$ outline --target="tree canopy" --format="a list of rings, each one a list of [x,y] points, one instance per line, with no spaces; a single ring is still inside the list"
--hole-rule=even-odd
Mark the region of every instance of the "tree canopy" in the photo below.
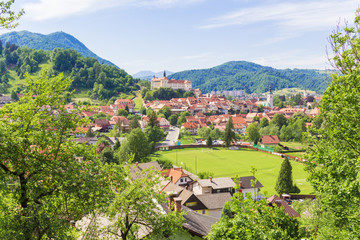
[[[100,208],[107,194],[111,194],[111,186],[105,180],[106,171],[99,160],[95,157],[95,149],[72,141],[71,135],[75,129],[85,123],[76,110],[69,114],[63,107],[66,102],[67,90],[71,84],[71,80],[60,75],[49,79],[44,72],[35,78],[26,76],[27,87],[19,101],[6,105],[0,109],[0,153],[0,177],[1,181],[0,188],[0,239],[23,239],[66,238],[73,234],[69,224],[70,220],[76,220],[93,211],[96,207]]]
[[[221,218],[216,224],[211,227],[211,231],[207,238],[211,240],[224,239],[251,239],[255,240],[262,239],[300,239],[299,221],[293,217],[289,217],[284,211],[284,209],[276,206],[273,207],[269,206],[265,198],[258,201],[253,200],[249,194],[244,200],[242,193],[235,193],[233,196],[231,201],[226,203]]]
[[[332,77],[332,83],[324,93],[320,107],[321,117],[323,121],[319,129],[315,127],[311,129],[312,134],[309,138],[310,142],[313,146],[309,151],[308,162],[309,180],[316,192],[322,196],[321,199],[322,209],[331,215],[332,220],[327,223],[333,227],[332,233],[328,233],[320,227],[319,230],[319,235],[324,235],[327,239],[334,238],[336,232],[339,239],[353,239],[360,238],[360,233],[358,230],[359,223],[360,191],[359,171],[360,139],[359,131],[360,127],[359,119],[360,83],[360,68],[358,51],[360,47],[360,34],[358,30],[360,26],[359,9],[355,18],[354,26],[347,26],[335,32],[331,36],[331,42],[334,54],[333,61],[334,66],[342,73],[338,75],[334,74]]]

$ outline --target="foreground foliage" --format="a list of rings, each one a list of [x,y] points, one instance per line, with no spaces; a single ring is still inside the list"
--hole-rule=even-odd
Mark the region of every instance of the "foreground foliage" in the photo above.
[[[276,206],[268,206],[265,198],[258,201],[254,201],[249,194],[244,200],[242,193],[235,193],[231,201],[226,203],[222,216],[218,223],[212,226],[210,234],[207,237],[207,239],[251,239],[257,240],[262,239],[300,239],[299,223],[297,219],[288,216],[284,211],[284,209]]]
[[[319,237],[325,239],[356,239],[360,238],[359,226],[360,222],[360,170],[359,166],[360,154],[360,137],[359,133],[360,125],[359,120],[360,114],[360,69],[358,52],[360,47],[360,37],[359,28],[360,24],[359,9],[355,21],[355,27],[346,27],[342,30],[337,31],[331,36],[332,46],[335,54],[333,63],[342,73],[342,75],[333,75],[333,80],[331,84],[324,94],[321,107],[321,114],[322,124],[312,129],[310,139],[313,146],[310,150],[308,168],[310,175],[309,180],[318,194],[322,195],[321,202],[321,210],[328,215],[328,219],[326,226],[319,224],[316,228]],[[330,225],[333,231],[327,231]]]
[[[26,239],[63,238],[72,236],[74,231],[70,226],[69,221],[79,219],[85,214],[93,211],[95,207],[100,208],[111,192],[106,173],[99,161],[94,158],[94,149],[72,142],[70,136],[76,127],[83,124],[83,120],[75,112],[69,113],[63,108],[71,81],[60,76],[48,78],[44,72],[37,78],[27,77],[27,91],[18,102],[5,105],[0,111],[0,180],[0,239]]]

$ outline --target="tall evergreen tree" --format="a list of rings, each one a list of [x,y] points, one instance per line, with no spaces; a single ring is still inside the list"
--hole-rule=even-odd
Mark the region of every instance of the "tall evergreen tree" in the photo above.
[[[275,188],[278,194],[289,193],[290,193],[294,192],[295,186],[293,185],[292,168],[291,164],[288,157],[286,157],[283,161],[279,173]]]
[[[210,135],[207,137],[206,144],[207,146],[211,146],[212,144],[212,139]]]
[[[234,130],[234,126],[233,124],[232,117],[230,116],[225,128],[224,139],[226,148],[227,147],[229,147],[231,143],[231,142],[236,140],[236,136]]]

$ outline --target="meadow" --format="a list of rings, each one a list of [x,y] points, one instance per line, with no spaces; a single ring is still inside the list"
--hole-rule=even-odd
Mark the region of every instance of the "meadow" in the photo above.
[[[281,164],[283,160],[281,157],[267,153],[248,149],[231,150],[222,148],[215,148],[211,149],[205,148],[191,148],[189,149],[183,149],[160,152],[157,152],[153,157],[154,160],[158,159],[167,159],[177,166],[181,166],[196,174],[198,172],[209,171],[215,174],[213,177],[225,177],[248,176],[252,175],[249,170],[253,167],[257,169],[255,176],[262,184],[264,186],[261,190],[266,196],[270,196],[276,193],[275,186]],[[309,194],[313,191],[311,186],[306,180],[308,174],[305,172],[303,163],[291,161],[293,176],[293,180],[300,189],[302,194]]]

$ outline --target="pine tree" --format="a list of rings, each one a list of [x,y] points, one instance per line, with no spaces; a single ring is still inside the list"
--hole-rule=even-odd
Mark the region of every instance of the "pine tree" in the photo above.
[[[229,120],[226,125],[224,136],[225,146],[228,147],[229,147],[231,142],[235,140],[236,140],[235,132],[233,131],[234,129],[233,120],[232,122],[232,118],[230,115]]]
[[[212,144],[212,137],[209,135],[207,139],[206,144],[207,146],[211,146]]]
[[[113,147],[113,150],[116,151],[120,148],[121,145],[119,139],[117,138],[115,143]]]
[[[18,101],[19,99],[15,91],[12,91],[11,94],[11,99],[15,101]]]
[[[288,157],[286,157],[282,163],[279,173],[275,188],[278,194],[289,193],[290,193],[294,192],[295,188],[294,183],[293,185],[292,171],[292,167]]]

